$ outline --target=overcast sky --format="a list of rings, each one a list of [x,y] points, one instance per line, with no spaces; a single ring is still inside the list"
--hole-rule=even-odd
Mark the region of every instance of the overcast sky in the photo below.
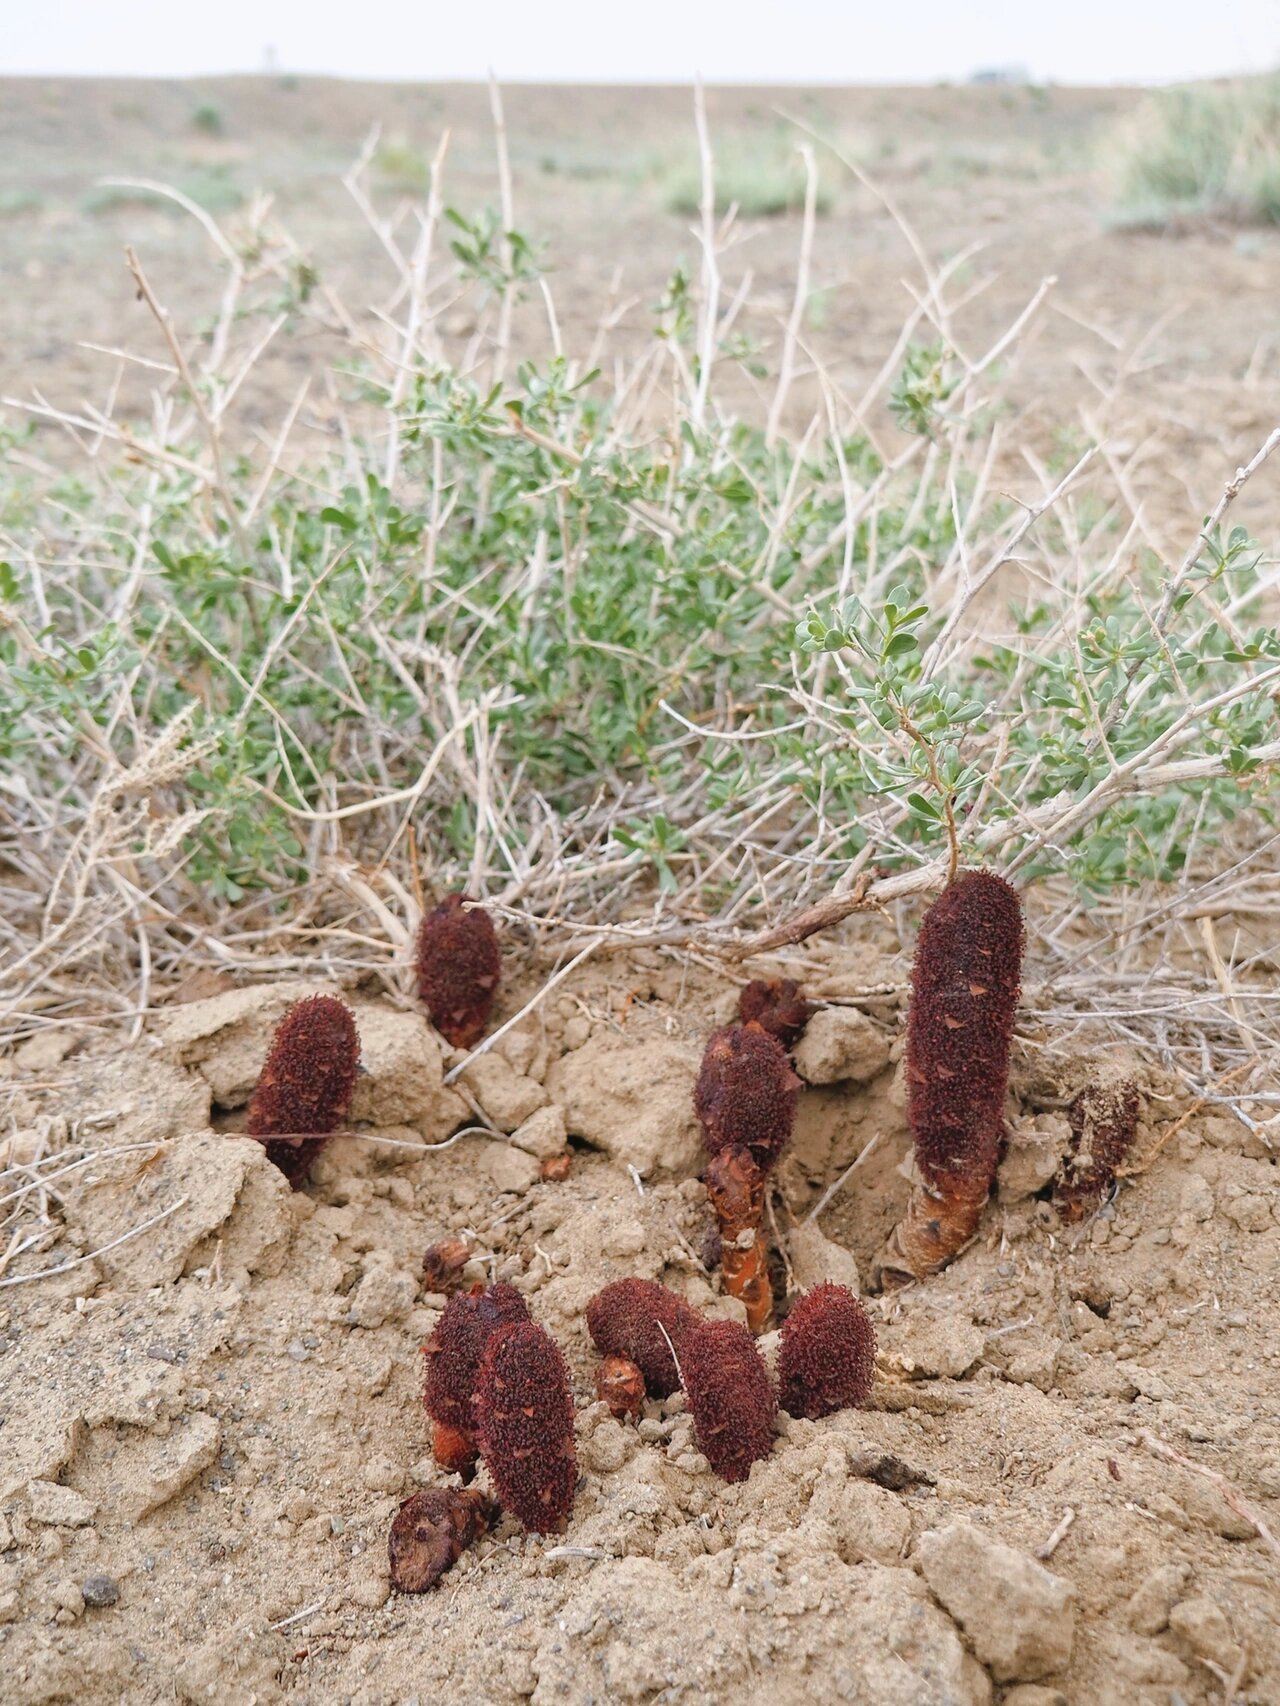
[[[476,79],[492,67],[502,81],[684,81],[699,73],[710,82],[900,82],[963,78],[979,67],[1022,66],[1036,78],[1070,82],[1167,81],[1280,66],[1280,0],[1072,0],[1055,6],[1032,0],[742,0],[638,0],[626,6],[594,0],[218,0],[204,6],[180,0],[0,0],[0,72],[181,76],[265,68],[405,80]]]

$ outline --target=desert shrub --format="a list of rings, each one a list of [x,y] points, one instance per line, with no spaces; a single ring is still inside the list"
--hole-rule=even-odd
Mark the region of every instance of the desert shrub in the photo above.
[[[192,114],[191,122],[194,129],[204,135],[211,137],[219,137],[224,134],[225,125],[222,110],[215,104],[206,102],[197,105]]]
[[[37,191],[15,187],[0,189],[0,219],[33,216],[42,212],[45,204],[43,196]]]
[[[1162,228],[1178,220],[1209,217],[1249,224],[1280,223],[1280,74],[1268,77],[1164,90],[1153,95],[1118,135],[1111,164],[1114,219],[1122,226]]]
[[[792,134],[787,130],[773,128],[737,135],[716,150],[715,207],[720,216],[735,208],[743,218],[771,218],[802,211],[806,193],[806,171]],[[689,149],[658,165],[658,177],[663,207],[669,212],[690,218],[698,213],[701,205],[702,176],[697,152]],[[831,189],[819,179],[816,197],[816,211],[823,216],[831,211],[832,201]]]
[[[419,195],[426,194],[430,180],[430,161],[426,151],[403,136],[395,135],[382,139],[375,150],[372,163],[376,181],[380,187],[388,190]]]
[[[607,377],[555,346],[512,356],[512,313],[544,285],[538,246],[496,215],[454,213],[436,230],[429,275],[395,260],[386,310],[339,320],[322,261],[305,263],[312,288],[297,289],[298,252],[255,205],[241,229],[223,236],[227,280],[212,327],[174,330],[191,357],[151,419],[104,419],[76,473],[33,481],[29,456],[0,473],[6,556],[0,564],[0,768],[24,781],[0,798],[11,979],[76,972],[78,998],[136,976],[142,936],[151,966],[187,963],[193,928],[230,964],[268,949],[282,965],[312,939],[364,956],[428,864],[434,885],[487,894],[514,883],[526,910],[615,923],[647,908],[651,926],[740,931],[863,871],[886,899],[934,887],[956,857],[1080,897],[1162,882],[1187,895],[1221,858],[1250,860],[1270,819],[1280,642],[1262,601],[1273,568],[1225,511],[1192,526],[1183,560],[1117,547],[1126,515],[1090,447],[1023,508],[986,478],[996,421],[987,399],[994,356],[963,358],[944,336],[909,345],[857,417],[825,409],[808,432],[785,432],[798,329],[745,371],[733,289],[675,268],[636,353],[607,352]],[[277,321],[282,336],[350,324],[335,381],[342,427],[299,448],[231,430],[248,358]],[[465,302],[473,328],[452,345],[425,305]],[[82,418],[35,398],[31,414],[85,441]]]

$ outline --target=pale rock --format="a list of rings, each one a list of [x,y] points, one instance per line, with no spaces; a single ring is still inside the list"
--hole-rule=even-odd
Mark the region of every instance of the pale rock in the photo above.
[[[836,1493],[824,1514],[835,1529],[840,1557],[847,1564],[858,1564],[870,1561],[887,1565],[899,1565],[911,1534],[910,1514],[902,1501],[888,1490],[862,1479],[849,1479]]]
[[[148,1455],[143,1474],[138,1480],[126,1483],[116,1504],[118,1513],[131,1521],[139,1520],[167,1503],[214,1463],[221,1445],[221,1424],[215,1417],[203,1412],[196,1412],[174,1427],[167,1437],[157,1442]]]
[[[1018,1684],[1006,1691],[1002,1697],[1001,1706],[1069,1706],[1068,1697],[1058,1689],[1034,1683]]]
[[[75,1619],[82,1615],[85,1609],[85,1601],[79,1585],[73,1581],[65,1581],[56,1585],[51,1596],[51,1601],[57,1609],[68,1614],[71,1619]]]
[[[635,1218],[623,1218],[609,1223],[604,1234],[603,1247],[605,1255],[623,1259],[638,1255],[645,1249],[646,1237],[644,1227]]]
[[[1203,1223],[1211,1218],[1214,1212],[1214,1196],[1210,1184],[1197,1173],[1190,1173],[1184,1181],[1181,1192],[1180,1205],[1183,1212],[1190,1214],[1195,1221]]]
[[[1006,1151],[997,1173],[997,1194],[1003,1204],[1012,1204],[1030,1199],[1055,1177],[1070,1141],[1071,1134],[1069,1120],[1061,1113],[1043,1113],[1013,1123],[1009,1129]]]
[[[123,1227],[140,1224],[177,1202],[181,1205],[149,1229],[146,1235],[102,1251],[98,1259],[109,1277],[136,1290],[163,1285],[212,1260],[215,1244],[220,1244],[224,1269],[275,1274],[283,1264],[294,1227],[288,1184],[257,1141],[202,1130],[180,1135],[142,1170],[133,1154],[106,1159],[95,1171],[95,1182],[76,1194],[69,1219],[94,1249],[110,1244]]]
[[[160,1023],[159,1035],[166,1052],[177,1065],[195,1068],[209,1085],[214,1100],[222,1107],[236,1107],[248,1101],[261,1071],[273,1032],[287,1010],[297,1001],[319,993],[342,996],[337,989],[298,979],[267,985],[254,985],[181,1005],[166,1012]]]
[[[13,1053],[13,1063],[20,1072],[43,1073],[55,1068],[78,1046],[82,1035],[72,1028],[57,1028],[39,1032],[16,1047]]]
[[[856,1295],[860,1295],[860,1276],[857,1261],[852,1251],[826,1237],[816,1223],[801,1222],[787,1233],[787,1247],[797,1285],[804,1291],[826,1281],[847,1287]]]
[[[968,1522],[958,1522],[922,1535],[915,1553],[929,1588],[964,1631],[976,1656],[999,1682],[1035,1681],[1064,1669],[1070,1662],[1074,1637],[1074,1587],[1028,1556],[1001,1542]]]
[[[350,1113],[351,1121],[383,1128],[405,1125],[420,1131],[427,1142],[437,1142],[466,1121],[470,1112],[458,1093],[443,1085],[443,1065],[440,1041],[422,1013],[398,1011],[372,1002],[352,1003],[360,1040],[363,1071],[357,1080]]]
[[[1238,1662],[1240,1649],[1225,1613],[1217,1603],[1205,1597],[1196,1597],[1179,1602],[1172,1607],[1168,1621],[1169,1629],[1186,1641],[1197,1657],[1210,1662],[1229,1674],[1233,1673]]]
[[[1129,1626],[1139,1635],[1156,1636],[1168,1626],[1170,1611],[1189,1579],[1190,1569],[1186,1563],[1171,1563],[1157,1567],[1148,1575],[1129,1598],[1126,1609]]]
[[[853,1008],[827,1007],[813,1014],[793,1052],[795,1067],[800,1076],[810,1084],[823,1085],[841,1082],[868,1083],[889,1065],[890,1038],[885,1032],[864,1014]]]
[[[1062,1341],[1042,1334],[1029,1345],[1014,1350],[1004,1371],[1004,1378],[1012,1383],[1029,1384],[1046,1393],[1054,1386],[1058,1362],[1062,1349]]]
[[[370,1491],[391,1494],[399,1492],[405,1479],[405,1471],[385,1456],[375,1456],[364,1465],[362,1472],[363,1483]]]
[[[1217,1486],[1193,1472],[1185,1471],[1176,1479],[1175,1498],[1190,1521],[1224,1538],[1239,1541],[1250,1541],[1256,1538],[1256,1530],[1251,1522],[1232,1507]]]
[[[536,1158],[506,1142],[477,1140],[473,1142],[470,1152],[475,1162],[499,1193],[523,1194],[538,1180],[540,1173],[539,1163]]]
[[[909,1379],[960,1378],[980,1360],[985,1350],[985,1335],[971,1322],[948,1316],[919,1316],[901,1323],[883,1328],[878,1335],[879,1345],[887,1365],[904,1373]]]
[[[353,1289],[348,1299],[347,1319],[352,1325],[365,1329],[373,1329],[402,1320],[415,1302],[418,1288],[417,1276],[394,1266],[389,1258],[379,1251],[369,1259],[365,1273]]]
[[[909,1569],[860,1565],[852,1577],[856,1595],[842,1607],[837,1644],[824,1666],[823,1697],[853,1706],[991,1706],[991,1679],[965,1650],[951,1622],[931,1603],[921,1583]],[[812,1691],[812,1676],[803,1679]]]
[[[547,1104],[548,1096],[542,1085],[516,1071],[507,1059],[495,1051],[489,1051],[474,1061],[462,1075],[462,1079],[494,1126],[504,1132],[513,1132]]]
[[[548,1074],[547,1087],[552,1099],[564,1107],[569,1132],[606,1152],[621,1165],[632,1164],[643,1177],[663,1173],[687,1178],[699,1169],[703,1158],[701,1134],[691,1101],[701,1056],[698,1046],[667,1037],[619,1047],[617,1037],[601,1034],[555,1063]]]
[[[351,1121],[379,1126],[410,1125],[431,1142],[439,1139],[464,1121],[468,1112],[462,1099],[442,1085],[442,1059],[439,1041],[423,1014],[398,1011],[376,1003],[348,1001],[355,1017],[365,1072],[358,1078],[350,1114]],[[276,1027],[292,1004],[313,994],[328,994],[347,999],[337,987],[300,980],[242,988],[175,1008],[162,1020],[161,1040],[171,1062],[198,1070],[220,1107],[238,1107],[250,1100]]]
[[[376,1610],[385,1604],[390,1594],[390,1584],[384,1577],[373,1575],[360,1578],[352,1587],[350,1597],[355,1604],[365,1609]]]
[[[188,1397],[208,1359],[232,1338],[243,1299],[234,1289],[199,1280],[140,1294],[118,1289],[109,1307],[85,1313],[72,1336],[49,1345],[42,1361],[39,1381],[12,1383],[6,1396],[5,1452],[0,1455],[0,1502],[31,1480],[54,1480],[81,1445],[86,1430],[120,1422],[145,1431],[186,1412]]]
[[[1176,1655],[1159,1642],[1129,1636],[1111,1657],[1110,1663],[1116,1679],[1124,1689],[1118,1699],[1113,1695],[1106,1696],[1107,1706],[1129,1706],[1134,1697],[1133,1685],[1158,1687],[1162,1690],[1179,1689],[1187,1683],[1191,1674],[1189,1667]]]
[[[637,1434],[616,1419],[607,1416],[597,1424],[594,1430],[581,1444],[581,1456],[584,1468],[599,1474],[609,1474],[620,1470],[634,1452]]]
[[[815,1698],[851,1706],[989,1706],[992,1686],[910,1571],[866,1566],[850,1571],[829,1555],[798,1564],[780,1542],[770,1548],[777,1558],[744,1559],[727,1550],[716,1556],[681,1557],[682,1548],[667,1546],[669,1562],[632,1555],[585,1577],[546,1626],[533,1658],[533,1706],[563,1706],[564,1701],[636,1703],[680,1691],[700,1700],[796,1702]],[[782,1634],[790,1607],[810,1604],[821,1583],[799,1581],[818,1564],[841,1573],[851,1591],[842,1601],[840,1619],[816,1619],[816,1645]],[[751,1668],[747,1636],[758,1619],[762,1625],[757,1640],[770,1646],[768,1670]],[[783,1614],[769,1608],[770,1593]]]
[[[511,1133],[512,1144],[541,1161],[562,1152],[566,1146],[567,1129],[564,1111],[557,1103],[540,1108]]]
[[[84,1527],[93,1522],[97,1507],[91,1499],[69,1487],[53,1482],[33,1479],[27,1486],[31,1520],[44,1525],[75,1528]]]
[[[538,1076],[534,1068],[540,1049],[540,1040],[535,1030],[521,1026],[507,1032],[494,1046],[506,1059],[516,1073],[534,1077]]]
[[[1247,1194],[1230,1199],[1222,1204],[1224,1215],[1243,1231],[1257,1233],[1270,1229],[1273,1225],[1270,1198],[1259,1194]]]
[[[288,1652],[285,1637],[257,1624],[245,1624],[220,1632],[198,1643],[189,1640],[180,1649],[182,1656],[171,1678],[175,1699],[191,1706],[272,1706],[283,1698],[278,1679]]]

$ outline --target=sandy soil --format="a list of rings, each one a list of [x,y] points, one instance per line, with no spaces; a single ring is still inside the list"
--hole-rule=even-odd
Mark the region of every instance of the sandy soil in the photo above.
[[[236,1129],[277,1016],[309,983],[223,991],[167,1008],[132,1052],[69,1032],[30,1043],[10,1065],[11,1159],[77,1142],[97,1159],[50,1185],[48,1237],[10,1272],[55,1266],[162,1214],[146,1232],[57,1276],[5,1290],[0,1499],[0,1651],[13,1701],[423,1702],[858,1702],[868,1706],[1168,1706],[1280,1699],[1279,1559],[1255,1523],[1280,1527],[1280,1341],[1269,1299],[1280,1264],[1280,1203],[1272,1154],[1232,1118],[1194,1110],[1150,1062],[1133,1062],[1147,1097],[1141,1172],[1084,1228],[1063,1229],[1041,1192],[1064,1142],[1060,1104],[1089,1069],[1028,1020],[1017,1043],[1007,1158],[978,1240],[942,1277],[871,1303],[881,1342],[872,1406],[812,1423],[780,1417],[774,1453],[737,1488],[718,1482],[699,1453],[679,1394],[624,1428],[596,1402],[583,1305],[600,1285],[627,1274],[659,1278],[714,1315],[740,1311],[699,1259],[708,1225],[690,1092],[703,1040],[737,997],[727,978],[640,951],[564,986],[462,1078],[466,1101],[440,1083],[450,1058],[414,1008],[352,988],[367,1069],[355,1111],[359,1136],[335,1141],[297,1195]],[[512,1280],[567,1353],[576,1392],[580,1481],[567,1534],[538,1540],[506,1518],[428,1597],[389,1593],[385,1536],[399,1500],[443,1479],[430,1458],[417,1352],[444,1302],[419,1284],[424,1246],[453,1232],[473,1245],[475,1275]],[[863,1271],[907,1198],[898,1066],[907,956],[887,921],[862,921],[787,959],[829,1011],[808,1073],[796,1137],[781,1170],[775,1251],[795,1286]],[[498,1019],[512,1015],[545,976],[515,952]],[[813,1226],[800,1225],[820,1194],[878,1133],[876,1147]],[[567,1129],[574,1161],[566,1182],[540,1182],[539,1159]],[[479,1111],[492,1131],[422,1155]],[[885,1453],[911,1471],[886,1488],[873,1477]],[[1212,1474],[1158,1457],[1142,1431]]]

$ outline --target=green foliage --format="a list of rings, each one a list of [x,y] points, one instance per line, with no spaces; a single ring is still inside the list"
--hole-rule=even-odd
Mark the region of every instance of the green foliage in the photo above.
[[[716,146],[714,161],[715,212],[721,216],[734,206],[744,218],[770,218],[801,212],[805,202],[806,172],[790,127],[778,127],[733,137]],[[701,205],[702,177],[697,154],[689,150],[660,168],[661,198],[666,211],[685,217],[697,216]],[[816,197],[816,212],[824,216],[831,211],[833,196],[820,177]]]
[[[889,398],[890,408],[902,430],[931,438],[942,419],[942,407],[953,393],[960,374],[941,342],[928,345],[913,345],[907,350],[902,370],[894,381]]]
[[[1166,90],[1154,95],[1118,139],[1113,167],[1115,220],[1122,226],[1162,228],[1178,218],[1223,218],[1247,224],[1280,223],[1280,75]]]
[[[0,189],[0,219],[15,218],[35,215],[42,212],[45,204],[43,196],[36,191],[17,187]]]
[[[430,184],[430,161],[425,151],[402,136],[390,136],[380,141],[373,158],[374,170],[381,185],[389,190],[425,196]]]
[[[1003,500],[978,501],[962,364],[943,346],[910,348],[888,399],[901,425],[929,442],[894,471],[864,436],[816,432],[797,445],[677,391],[672,430],[623,426],[613,393],[562,355],[474,372],[423,360],[388,377],[352,347],[349,426],[329,457],[263,480],[261,463],[228,455],[222,492],[196,474],[205,448],[195,427],[151,460],[124,460],[93,490],[65,477],[36,492],[15,457],[0,476],[0,514],[13,544],[0,569],[0,762],[56,812],[95,798],[95,763],[118,777],[176,727],[189,760],[146,786],[183,830],[173,856],[194,891],[254,907],[306,883],[329,838],[373,862],[410,825],[436,867],[466,866],[480,838],[533,848],[551,822],[559,845],[651,879],[660,894],[713,903],[728,874],[708,852],[709,823],[750,826],[763,804],[802,846],[819,825],[833,863],[871,846],[877,867],[902,870],[944,852],[954,832],[966,854],[1038,873],[1067,867],[1087,890],[1179,874],[1191,841],[1209,847],[1246,808],[1269,812],[1258,751],[1274,738],[1278,633],[1262,621],[1262,557],[1242,529],[1206,533],[1197,559],[1175,588],[1153,557],[1115,565],[1114,539],[1081,500],[1068,540],[1047,515],[1021,551],[1096,568],[1015,576],[979,614],[959,604],[955,565],[997,551],[1012,524]],[[494,213],[449,211],[450,295],[466,290],[481,317],[538,278],[538,248]],[[678,265],[654,309],[655,359],[697,384],[697,290]],[[243,310],[246,341],[268,315],[301,324],[316,274],[295,256]],[[1146,763],[1150,751],[1194,764],[1165,782],[1111,788],[1100,812],[1072,820],[1070,807]],[[715,355],[763,371],[757,349],[735,333]],[[395,806],[337,821],[333,809],[389,796]],[[481,728],[490,796],[477,783]]]
[[[1018,821],[1041,805],[1080,798],[1142,755],[1188,718],[1188,696],[1200,703],[1238,695],[1205,717],[1198,752],[1214,759],[1224,773],[1121,800],[1043,853],[1026,839],[1033,873],[1056,869],[1065,853],[1079,883],[1092,890],[1178,876],[1185,860],[1189,807],[1212,839],[1249,803],[1271,810],[1252,785],[1262,780],[1253,754],[1274,732],[1276,683],[1261,679],[1253,691],[1240,666],[1257,675],[1280,664],[1280,638],[1255,618],[1244,641],[1233,641],[1216,618],[1161,634],[1151,619],[1162,589],[1158,566],[1148,559],[1139,573],[1087,594],[1078,629],[1064,628],[1057,604],[1041,600],[1013,604],[1014,631],[1008,641],[946,655],[941,669],[928,654],[943,625],[927,602],[923,575],[895,589],[874,609],[852,596],[825,617],[812,610],[797,628],[797,644],[805,653],[840,653],[849,663],[839,721],[848,734],[866,796],[887,795],[907,807],[899,834],[905,843],[933,844],[949,810],[961,820],[982,802],[982,830]],[[1190,616],[1203,590],[1229,579],[1232,600],[1250,607],[1262,558],[1242,527],[1224,537],[1203,536],[1201,555],[1170,607],[1174,618]],[[998,789],[990,788],[990,754],[998,743],[1002,755]]]
[[[222,111],[216,104],[207,102],[199,104],[193,111],[191,123],[194,129],[205,136],[218,137],[223,135],[225,126]]]

